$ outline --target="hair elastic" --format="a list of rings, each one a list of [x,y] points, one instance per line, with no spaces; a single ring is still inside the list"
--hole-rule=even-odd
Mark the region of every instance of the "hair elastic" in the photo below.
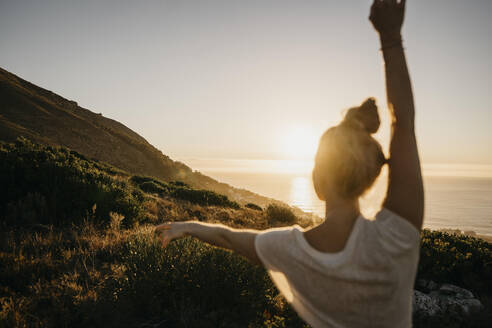
[[[403,44],[403,40],[400,39],[400,40],[395,41],[386,45],[382,45],[380,49],[378,50],[383,51],[385,51],[384,50],[397,47],[402,47],[400,48],[404,49]]]

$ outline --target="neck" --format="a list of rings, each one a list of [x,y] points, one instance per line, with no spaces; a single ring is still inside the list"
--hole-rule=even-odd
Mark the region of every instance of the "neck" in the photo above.
[[[356,220],[360,214],[358,199],[350,200],[338,199],[334,200],[330,198],[330,202],[326,202],[326,216],[323,223],[306,231],[304,235],[309,244],[316,249],[323,252],[336,252],[340,251],[344,248],[352,230]]]
[[[334,200],[330,200],[329,202],[325,202],[326,206],[325,218],[325,222],[342,222],[351,224],[355,221],[360,214],[359,199],[343,199],[339,198]]]

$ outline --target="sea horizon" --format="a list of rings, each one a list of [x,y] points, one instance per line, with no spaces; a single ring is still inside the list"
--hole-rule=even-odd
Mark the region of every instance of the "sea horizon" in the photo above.
[[[458,230],[471,234],[475,233],[481,235],[492,237],[492,205],[490,201],[492,197],[492,165],[472,164],[423,164],[422,168],[424,183],[426,204],[425,209],[424,228],[435,230]],[[308,160],[229,159],[183,158],[181,161],[193,169],[234,187],[248,190],[264,196],[279,200],[320,217],[324,217],[324,203],[317,198],[312,185],[311,174],[313,162]],[[373,217],[381,205],[385,194],[388,169],[384,168],[381,174],[369,191],[361,199],[361,212],[366,217]]]

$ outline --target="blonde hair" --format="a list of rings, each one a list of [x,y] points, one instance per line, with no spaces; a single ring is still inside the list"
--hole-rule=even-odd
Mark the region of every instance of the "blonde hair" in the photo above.
[[[360,196],[371,187],[375,180],[379,175],[382,167],[386,162],[381,146],[371,135],[378,130],[380,122],[374,99],[369,97],[360,107],[350,108],[345,115],[344,119],[339,125],[329,128],[321,137],[315,160],[315,166],[313,170],[313,180],[316,191],[321,200],[325,200],[328,189],[333,191],[343,198],[355,198]]]

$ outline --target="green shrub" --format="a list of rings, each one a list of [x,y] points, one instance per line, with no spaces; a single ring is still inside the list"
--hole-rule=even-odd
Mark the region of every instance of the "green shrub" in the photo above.
[[[142,190],[148,193],[155,193],[161,195],[165,194],[168,192],[167,188],[164,188],[156,183],[151,181],[146,181],[148,182],[143,182],[143,183],[139,185]]]
[[[46,147],[33,144],[25,139],[21,138],[14,144],[0,143],[0,211],[0,219],[3,224],[10,225],[20,225],[37,223],[44,224],[69,224],[80,221],[88,217],[98,222],[107,223],[109,219],[109,212],[118,212],[126,217],[125,224],[131,224],[144,218],[144,214],[142,205],[143,195],[140,191],[134,189],[123,179],[117,179],[109,173],[118,171],[108,165],[88,160],[83,156],[65,148]],[[66,218],[71,218],[67,223]]]
[[[240,208],[239,204],[230,200],[225,196],[206,190],[196,190],[181,182],[166,183],[150,177],[132,176],[129,182],[126,178],[128,174],[107,164],[89,160],[82,155],[65,148],[36,145],[25,139],[21,138],[14,144],[0,143],[0,222],[6,225],[47,224],[69,224],[79,222],[86,218],[90,218],[96,222],[108,224],[110,212],[117,212],[125,217],[124,225],[131,225],[146,218],[143,203],[145,196],[143,192],[164,195],[204,206],[220,206],[234,208]]]
[[[492,244],[481,239],[460,235],[455,235],[437,231],[423,230],[421,237],[420,259],[419,264],[418,277],[435,281],[452,283],[471,290],[479,294],[492,294]]]
[[[130,180],[136,184],[140,189],[146,192],[158,194],[162,196],[166,195],[173,198],[188,201],[194,204],[205,206],[217,206],[228,207],[237,209],[240,208],[239,204],[230,200],[227,196],[216,193],[212,191],[206,190],[195,189],[180,181],[175,181],[168,183],[163,182],[151,177],[133,176]]]
[[[219,206],[235,208],[237,209],[240,208],[239,204],[235,202],[228,199],[228,197],[208,190],[201,190],[193,189],[186,187],[177,187],[172,190],[171,191],[170,195],[175,198],[188,201],[195,204],[207,206]]]
[[[267,219],[270,224],[292,224],[297,222],[297,218],[290,208],[283,206],[275,204],[270,204],[266,209],[265,214]]]
[[[216,327],[260,326],[265,320],[264,313],[283,314],[275,306],[275,297],[278,293],[263,267],[253,265],[243,258],[231,252],[215,248],[190,238],[173,241],[165,250],[161,248],[160,244],[148,236],[140,235],[128,241],[123,257],[125,265],[125,275],[108,284],[106,295],[111,295],[112,302],[117,299],[115,306],[119,309],[123,308],[128,317],[121,320],[133,320],[137,318],[154,318],[158,321],[166,320],[167,326]],[[289,322],[302,322],[294,312],[291,318],[281,320]],[[269,316],[268,322],[281,321],[279,317]]]
[[[140,187],[146,184],[147,183],[151,183],[163,189],[167,190],[170,186],[168,184],[159,180],[155,178],[145,176],[141,176],[135,175],[130,178],[130,181],[134,183]]]
[[[248,203],[244,206],[246,207],[254,210],[260,211],[264,211],[263,210],[260,206],[253,203]]]
[[[170,184],[175,186],[178,187],[186,187],[190,188],[190,185],[187,184],[181,181],[174,181],[170,182]]]

